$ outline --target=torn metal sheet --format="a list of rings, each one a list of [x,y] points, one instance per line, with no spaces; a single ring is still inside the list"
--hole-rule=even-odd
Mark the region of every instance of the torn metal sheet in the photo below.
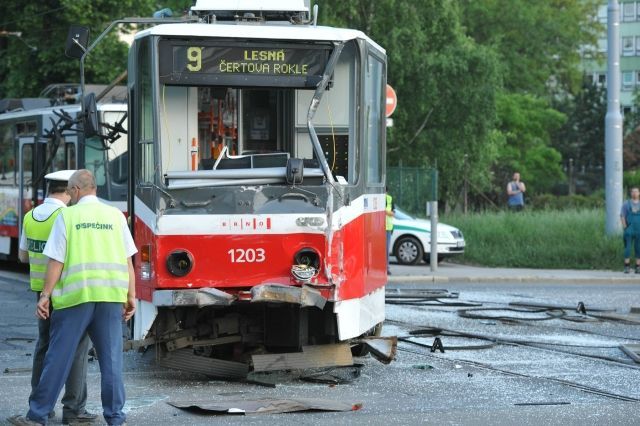
[[[397,344],[398,340],[396,336],[386,337],[377,337],[373,336],[355,340],[356,343],[364,344],[374,358],[383,363],[388,364],[395,359],[397,348]]]
[[[353,365],[353,360],[349,344],[342,344],[307,346],[303,347],[303,352],[257,355],[252,356],[254,371],[269,371],[301,369],[341,366],[349,366]]]
[[[279,284],[265,284],[256,286],[251,289],[251,302],[275,302],[297,304],[304,306],[315,306],[322,310],[326,303],[326,298],[323,297],[319,291],[308,286],[297,287]]]
[[[202,410],[214,413],[227,414],[273,414],[306,411],[322,411],[341,412],[354,411],[358,410],[362,407],[362,403],[349,403],[331,400],[306,398],[284,399],[265,398],[253,400],[220,400],[216,401],[206,400],[182,401],[168,401],[167,403],[179,409],[192,410]]]
[[[157,307],[160,306],[197,306],[201,307],[214,305],[223,306],[228,306],[235,300],[235,296],[214,288],[201,288],[199,289],[169,290],[158,290],[153,292],[153,305]]]
[[[636,363],[640,363],[640,344],[622,344],[624,345],[620,345],[620,349],[626,354]]]
[[[214,377],[227,379],[246,378],[248,371],[248,365],[242,363],[194,355],[191,349],[180,349],[170,353],[165,357],[159,359],[158,363],[162,366],[175,369],[199,373]]]

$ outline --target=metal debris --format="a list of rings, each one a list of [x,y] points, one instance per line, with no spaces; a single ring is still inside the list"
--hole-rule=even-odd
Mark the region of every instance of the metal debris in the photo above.
[[[168,353],[166,357],[160,358],[158,362],[161,366],[181,370],[205,374],[212,377],[228,379],[241,378],[246,378],[248,371],[248,365],[242,363],[218,359],[195,355],[190,349],[181,349]]]
[[[396,355],[398,338],[396,336],[386,337],[381,337],[374,336],[370,337],[355,340],[356,343],[364,344],[365,346],[373,357],[384,364],[389,364],[393,359],[394,361]]]
[[[321,411],[340,412],[355,411],[361,409],[363,404],[359,402],[353,403],[348,403],[323,399],[309,398],[282,399],[268,398],[262,398],[254,400],[219,400],[213,401],[209,400],[179,401],[168,401],[167,403],[179,409],[192,410],[197,410],[221,414],[273,414],[306,411]]]
[[[291,286],[279,284],[262,284],[264,285],[254,286],[251,290],[251,302],[276,302],[298,304],[304,307],[314,306],[323,310],[327,300],[323,297],[319,291],[311,287],[304,285],[300,287]]]

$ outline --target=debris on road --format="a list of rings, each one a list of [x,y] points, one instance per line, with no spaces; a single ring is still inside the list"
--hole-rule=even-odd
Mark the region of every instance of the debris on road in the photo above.
[[[348,403],[322,399],[310,398],[281,399],[269,398],[263,398],[252,400],[219,400],[215,401],[207,400],[179,401],[168,401],[167,403],[177,408],[187,410],[196,410],[220,414],[273,414],[306,411],[319,411],[342,412],[355,411],[361,409],[363,404],[359,402],[353,403]]]

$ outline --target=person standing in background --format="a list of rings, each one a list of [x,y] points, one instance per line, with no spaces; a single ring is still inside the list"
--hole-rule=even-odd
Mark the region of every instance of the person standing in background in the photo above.
[[[509,209],[513,211],[521,211],[524,207],[524,194],[526,191],[526,187],[524,183],[520,181],[520,175],[517,171],[513,175],[513,180],[507,184],[508,205]]]
[[[387,260],[387,274],[390,275],[391,274],[389,266],[390,246],[391,237],[393,232],[393,219],[395,215],[395,209],[392,196],[388,192],[388,188],[386,188],[385,191],[386,207],[385,211],[386,215],[386,248],[387,252],[386,256]]]
[[[640,188],[633,186],[630,190],[630,199],[623,203],[620,215],[621,222],[624,230],[623,234],[624,244],[624,273],[630,273],[630,263],[632,244],[633,246],[636,259],[635,273],[640,275]]]

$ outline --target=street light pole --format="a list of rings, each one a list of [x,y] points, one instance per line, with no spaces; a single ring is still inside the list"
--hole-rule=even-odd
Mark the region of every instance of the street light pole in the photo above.
[[[622,204],[622,127],[623,120],[620,109],[620,30],[619,26],[620,16],[620,7],[617,0],[609,0],[608,5],[607,78],[607,113],[605,119],[605,178],[606,234],[610,236],[621,233],[621,224],[618,217]]]

